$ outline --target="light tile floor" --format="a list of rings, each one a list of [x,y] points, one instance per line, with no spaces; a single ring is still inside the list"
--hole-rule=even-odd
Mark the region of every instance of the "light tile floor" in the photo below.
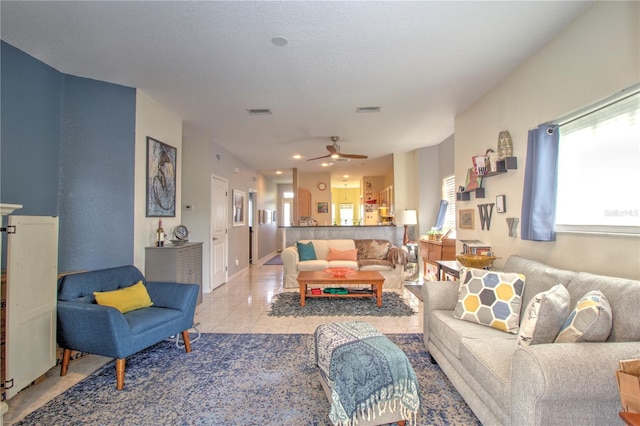
[[[283,291],[298,291],[282,287],[283,266],[255,265],[236,275],[233,279],[203,296],[203,301],[197,308],[195,321],[200,324],[197,329],[204,333],[262,333],[293,334],[297,333],[312,334],[319,324],[340,321],[363,320],[370,322],[381,332],[386,334],[399,333],[422,333],[422,304],[412,293],[405,289],[388,291],[396,291],[419,313],[410,317],[306,317],[302,318],[286,317],[269,317],[267,310],[274,296]],[[44,381],[23,391],[8,401],[10,410],[3,416],[3,426],[11,425],[81,380],[108,362],[110,358],[91,355],[71,363],[67,376],[59,377],[59,367],[55,367],[48,372]],[[197,342],[192,348],[197,351]]]

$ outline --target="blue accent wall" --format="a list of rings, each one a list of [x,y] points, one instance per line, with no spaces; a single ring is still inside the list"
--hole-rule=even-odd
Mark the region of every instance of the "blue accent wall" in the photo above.
[[[1,86],[0,199],[1,203],[22,204],[23,208],[14,213],[24,215],[47,215],[54,216],[58,214],[57,203],[58,193],[60,136],[61,116],[62,74],[56,70],[6,43],[1,43]]]
[[[0,202],[22,204],[24,208],[14,213],[28,215],[58,215],[60,220],[59,237],[59,271],[67,271],[85,269],[96,269],[133,263],[135,124],[136,89],[64,74],[2,41],[1,48],[1,93]]]
[[[95,269],[133,263],[134,217],[135,123],[135,89],[89,79],[65,75],[63,86],[63,107],[61,132],[59,205],[60,223],[60,266],[62,270]]]

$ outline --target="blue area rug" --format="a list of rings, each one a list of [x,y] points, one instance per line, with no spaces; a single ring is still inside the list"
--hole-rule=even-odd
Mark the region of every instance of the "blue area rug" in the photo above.
[[[330,425],[328,416],[330,405],[321,387],[312,351],[312,336],[297,334],[203,334],[201,339],[193,344],[191,354],[176,348],[175,342],[162,342],[127,359],[124,391],[115,391],[115,363],[111,362],[92,375],[26,417],[20,425],[258,425]],[[420,335],[416,334],[387,335],[396,344],[406,353],[419,379],[422,403],[418,425],[480,425],[474,415],[438,367],[431,364]]]

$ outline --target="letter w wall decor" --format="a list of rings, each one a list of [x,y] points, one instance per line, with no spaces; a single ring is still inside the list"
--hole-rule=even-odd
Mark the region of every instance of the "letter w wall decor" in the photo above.
[[[495,203],[490,203],[488,204],[479,204],[478,206],[480,218],[481,225],[481,229],[484,230],[486,225],[486,230],[490,230],[490,227],[493,210]]]

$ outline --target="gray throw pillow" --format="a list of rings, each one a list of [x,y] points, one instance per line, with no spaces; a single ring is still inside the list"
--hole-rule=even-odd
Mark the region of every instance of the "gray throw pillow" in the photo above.
[[[531,300],[527,306],[520,327],[517,338],[517,344],[519,348],[531,345],[546,343],[553,343],[570,312],[570,296],[566,288],[562,284],[558,284],[546,291],[536,294]]]

